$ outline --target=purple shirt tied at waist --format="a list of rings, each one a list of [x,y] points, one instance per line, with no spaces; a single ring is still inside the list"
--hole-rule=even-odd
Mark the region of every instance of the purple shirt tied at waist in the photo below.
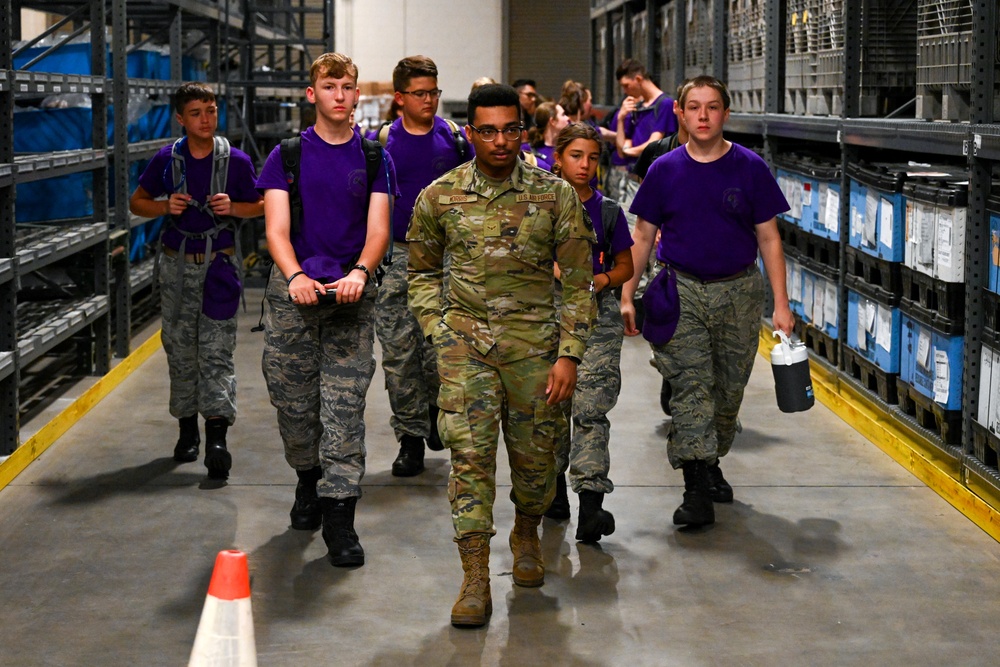
[[[656,258],[702,280],[713,280],[733,275],[755,263],[758,249],[755,226],[770,220],[780,213],[789,210],[789,206],[764,160],[750,150],[733,143],[730,149],[723,157],[708,163],[700,163],[691,158],[684,145],[653,162],[634,199],[629,211],[661,228],[661,239]]]
[[[253,163],[247,154],[235,148],[231,148],[227,179],[226,192],[233,202],[257,202],[260,197],[254,186],[256,175]],[[138,184],[153,198],[173,194],[177,189],[173,181],[172,144],[160,149],[149,162],[139,179]],[[212,154],[197,160],[191,156],[185,141],[180,150],[185,157],[183,174],[188,193],[198,203],[206,203],[210,193],[213,164]],[[207,232],[217,224],[214,217],[193,206],[189,206],[175,221],[176,226],[167,226],[162,236],[163,245],[177,251],[184,237],[177,229],[196,234]],[[232,247],[235,243],[231,230],[221,230],[213,243],[213,250]],[[185,253],[204,253],[206,245],[205,239],[188,239],[185,248]]]
[[[359,134],[354,133],[349,141],[340,145],[329,144],[316,134],[314,127],[309,127],[302,135],[302,151],[299,188],[303,205],[301,229],[292,235],[291,241],[300,264],[312,257],[330,258],[346,270],[357,258],[364,246],[367,232],[368,188],[365,158]],[[285,173],[280,153],[280,146],[276,146],[268,156],[255,187],[261,192],[271,189],[289,191],[289,177]],[[379,169],[371,192],[388,193],[390,188],[384,167]],[[386,155],[393,191],[395,191],[395,176],[391,157]]]

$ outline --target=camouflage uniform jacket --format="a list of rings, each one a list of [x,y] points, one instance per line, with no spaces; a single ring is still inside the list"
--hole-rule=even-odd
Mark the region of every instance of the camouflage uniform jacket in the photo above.
[[[496,344],[501,362],[514,361],[558,350],[558,355],[582,359],[595,314],[591,244],[596,241],[594,231],[573,188],[562,179],[542,170],[526,166],[519,158],[511,175],[501,183],[491,182],[476,167],[475,160],[456,168],[430,184],[418,197],[407,235],[409,243],[409,304],[426,337],[439,333],[442,322],[484,355]],[[563,292],[561,309],[555,306],[554,260],[559,262]],[[446,294],[444,278],[444,255],[451,256]]]

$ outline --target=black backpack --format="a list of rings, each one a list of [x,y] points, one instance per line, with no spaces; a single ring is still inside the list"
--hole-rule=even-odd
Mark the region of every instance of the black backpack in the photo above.
[[[449,127],[451,132],[456,152],[460,159],[463,163],[469,161],[471,157],[469,143],[459,127],[455,122],[449,119],[443,119]],[[385,146],[387,142],[390,128],[394,121],[385,121],[380,127],[376,136],[379,144]]]
[[[604,235],[604,242],[601,250],[604,260],[602,268],[606,271],[612,269],[611,245],[612,237],[618,218],[618,214],[621,209],[620,204],[615,200],[605,196],[601,204],[601,219]]]

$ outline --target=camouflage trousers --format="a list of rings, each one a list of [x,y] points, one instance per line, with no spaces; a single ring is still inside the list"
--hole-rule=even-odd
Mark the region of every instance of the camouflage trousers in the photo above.
[[[597,294],[598,314],[582,360],[578,367],[577,385],[571,403],[572,435],[569,456],[569,481],[575,493],[585,490],[611,494],[614,487],[608,476],[610,465],[609,443],[610,439],[610,422],[606,414],[616,405],[621,389],[620,361],[624,327],[619,304],[612,290],[604,290]],[[559,469],[566,469],[564,463]]]
[[[262,367],[272,405],[277,409],[279,431],[283,440],[286,461],[296,470],[305,470],[320,465],[324,475],[316,487],[321,497],[341,498],[360,497],[366,457],[364,415],[367,391],[375,371],[374,344],[374,285],[368,285],[360,302],[347,305],[328,304],[298,307],[289,300],[286,280],[274,267],[266,292],[265,336]]]
[[[510,465],[512,486],[511,499],[517,508],[528,515],[540,515],[550,506],[555,493],[557,433],[564,429],[565,414],[561,406],[546,405],[545,388],[549,371],[555,360],[555,353],[508,362],[500,361],[495,347],[483,356],[457,334],[443,328],[434,336],[441,384],[437,403],[440,409],[438,424],[442,440],[452,453],[448,492],[456,540],[472,534],[494,534],[493,509],[496,492],[496,460],[501,427]]]
[[[172,416],[178,419],[198,414],[207,417],[224,417],[231,425],[236,417],[236,380],[233,354],[236,344],[237,317],[217,321],[202,314],[202,300],[205,265],[190,263],[184,265],[182,289],[176,290],[176,263],[184,259],[164,255],[160,257],[159,286],[161,297],[162,328],[161,339],[167,358],[170,383],[169,411]],[[177,321],[172,321],[178,293],[182,296]]]
[[[735,436],[737,418],[745,387],[749,379],[758,345],[764,297],[763,278],[754,265],[745,275],[732,280],[705,284],[678,274],[677,281],[681,310],[676,332],[666,345],[653,347],[654,364],[673,389],[670,404],[672,419],[667,450],[669,463],[676,469],[688,460],[705,460],[711,463],[724,456],[730,451]]]
[[[419,324],[408,308],[407,297],[407,282],[408,244],[395,242],[392,265],[387,268],[376,298],[375,328],[382,350],[382,366],[392,414],[390,424],[398,441],[405,435],[427,438],[430,434],[428,405],[436,396],[439,384],[434,349],[424,338]]]

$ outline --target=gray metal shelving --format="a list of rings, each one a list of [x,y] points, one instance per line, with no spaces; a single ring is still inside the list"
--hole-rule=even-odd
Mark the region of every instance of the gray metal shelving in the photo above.
[[[941,64],[925,60],[936,55],[925,44],[928,31],[921,28],[918,60],[913,66],[924,79],[911,77],[904,64],[889,66],[886,79],[871,76],[873,65],[911,62],[901,49],[917,48],[911,6],[884,1],[842,0],[825,4],[821,14],[812,0],[763,0],[758,4],[709,0],[713,7],[711,38],[713,52],[747,51],[746,43],[733,44],[732,20],[730,8],[743,12],[757,7],[764,17],[758,37],[763,48],[750,50],[755,58],[763,54],[762,74],[743,90],[759,91],[760,113],[732,112],[726,133],[763,144],[763,154],[769,158],[780,148],[840,154],[841,249],[848,244],[850,183],[846,168],[862,159],[874,159],[884,150],[900,156],[909,153],[916,162],[941,161],[964,164],[969,176],[966,240],[962,429],[961,446],[936,443],[942,458],[958,461],[966,483],[1000,492],[1000,471],[976,457],[972,442],[972,425],[978,408],[979,368],[983,323],[981,289],[985,289],[989,265],[989,228],[986,201],[1000,162],[1000,98],[998,91],[1000,4],[997,0],[968,0],[968,21],[958,39],[967,41],[972,60],[963,67],[977,75],[946,82],[943,94],[968,104],[967,121],[926,120],[928,101],[916,113],[912,101],[892,110],[891,117],[873,117],[873,99],[898,99],[900,82],[914,80],[924,96],[938,94],[926,87],[927,70]],[[605,2],[591,2],[592,35],[604,31],[612,37],[611,26],[642,11],[680,16],[680,8],[693,6],[680,0]],[[833,37],[841,50],[823,56],[834,59],[840,83],[814,80],[818,65],[805,66],[807,47],[821,16],[836,28]],[[607,104],[617,103],[618,89],[613,77],[613,53],[632,55],[631,35],[624,34],[625,45],[606,44],[594,50],[593,88],[607,94],[596,99]],[[679,68],[658,69],[668,58],[648,58],[645,53],[658,49],[663,53],[680,50],[672,61],[684,62],[683,45],[660,42],[633,54],[649,64],[654,81],[664,75],[673,80],[659,82],[669,91],[681,76]],[[878,10],[897,8],[907,21],[886,32],[888,51],[872,52],[873,29],[886,30]],[[898,409],[884,405],[885,414],[932,443],[936,437]],[[839,271],[840,321],[846,322],[845,268],[842,251]],[[794,115],[810,109],[809,95],[827,95],[826,107],[814,98],[811,109],[837,107],[834,115]],[[717,58],[707,72],[726,80],[734,64]],[[690,31],[694,17],[689,11],[684,22]],[[803,11],[807,11],[812,25],[802,25]],[[653,38],[663,40],[662,32],[650,31]],[[930,4],[921,0],[921,17]],[[863,16],[873,19],[865,26]],[[907,41],[913,31],[914,45]]]

